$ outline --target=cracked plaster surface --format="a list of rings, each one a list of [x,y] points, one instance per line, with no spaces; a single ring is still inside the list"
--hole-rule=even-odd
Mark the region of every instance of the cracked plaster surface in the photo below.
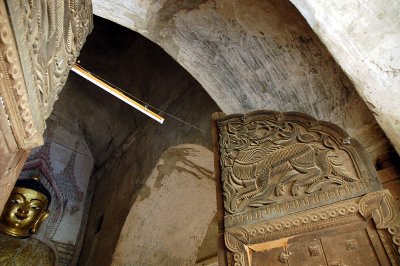
[[[386,144],[373,142],[368,136],[376,140],[382,138],[378,128],[372,114],[396,148],[400,149],[400,113],[399,68],[400,20],[397,15],[400,9],[400,4],[389,0],[377,1],[354,0],[342,2],[291,0],[304,17],[287,1],[229,1],[225,0],[205,1],[188,1],[114,0],[112,5],[102,0],[94,0],[94,13],[140,33],[159,45],[193,75],[225,113],[246,112],[257,109],[271,109],[281,111],[298,111],[307,113],[319,119],[335,123],[342,127],[366,146],[373,144],[373,149],[380,149]],[[350,78],[351,83],[341,71],[334,61],[335,59]],[[324,45],[328,48],[334,59],[331,58]]]

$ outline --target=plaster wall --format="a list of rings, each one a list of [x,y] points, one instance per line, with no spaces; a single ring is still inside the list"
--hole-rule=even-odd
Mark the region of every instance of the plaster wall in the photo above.
[[[66,208],[60,224],[53,238],[54,241],[76,245],[82,222],[82,216],[84,212],[84,207],[89,180],[93,170],[93,165],[94,161],[90,151],[85,141],[80,135],[75,135],[64,128],[59,126],[55,130],[55,138],[51,140],[49,154],[51,165],[55,178],[62,190],[65,201]]]
[[[186,144],[172,147],[164,152],[145,184],[140,191],[139,195],[130,210],[123,227],[114,253],[112,265],[194,265],[197,258],[197,253],[209,226],[216,211],[215,183],[213,172],[213,155],[211,151],[199,145]]]
[[[81,231],[85,224],[84,222],[83,215],[87,210],[85,208],[90,177],[92,175],[94,160],[90,150],[82,133],[74,129],[63,123],[63,120],[52,114],[47,121],[47,128],[44,137],[45,142],[43,146],[38,147],[32,150],[23,168],[19,179],[25,179],[37,174],[41,177],[41,181],[50,192],[52,199],[51,204],[49,207],[50,214],[41,227],[36,237],[50,244],[55,250],[58,260],[58,265],[70,265],[77,246],[82,236]],[[68,250],[59,250],[59,246],[67,246]]]
[[[400,2],[388,0],[375,1],[371,0],[329,1],[319,0],[315,1],[301,0],[291,0],[305,18],[352,81],[360,95],[364,100],[380,125],[399,153],[400,147],[400,26]]]
[[[297,111],[307,113],[320,120],[324,120],[337,124],[362,143],[374,158],[386,149],[385,139],[368,107],[376,112],[360,98],[352,83],[342,71],[313,30],[296,8],[288,1],[271,0],[267,1],[228,1],[224,0],[208,1],[160,1],[140,0],[134,1],[114,0],[112,5],[107,1],[93,0],[94,13],[140,33],[159,45],[187,70],[204,88],[224,112],[229,114],[238,112],[243,113],[259,109],[267,109],[281,111]],[[395,144],[399,130],[395,130],[393,116],[381,115],[393,126],[384,128]],[[317,17],[322,21],[329,20],[335,4],[322,8],[327,16]],[[390,56],[394,44],[391,40],[384,57]],[[345,18],[335,17],[336,27],[340,28]],[[367,37],[358,40],[361,33],[352,39],[355,43],[367,42]],[[367,91],[373,87],[364,82],[358,89]],[[362,64],[352,65],[354,71],[365,71]],[[344,5],[341,10],[343,14],[350,14],[352,10]],[[379,105],[397,106],[380,100]],[[395,103],[399,98],[395,92],[391,101]],[[346,57],[346,62],[351,65],[353,57]],[[332,33],[326,29],[323,33],[328,36]],[[388,4],[381,7],[388,10]],[[340,43],[342,36],[334,43]]]
[[[110,2],[94,0],[95,13],[140,33],[158,44],[196,78],[223,111],[228,113],[267,109],[282,111],[299,111],[338,124],[366,147],[373,159],[388,150],[388,142],[374,119],[373,113],[395,146],[399,147],[399,99],[398,84],[399,4],[388,0],[376,2],[355,0],[333,3],[318,1],[292,0],[297,9],[287,1],[231,1],[225,0],[207,1],[139,0],[135,1],[115,0]],[[55,107],[59,119],[70,123],[71,127],[83,133],[87,145],[84,153],[91,151],[95,160],[89,159],[72,170],[84,173],[87,178],[93,162],[101,169],[96,173],[97,183],[81,262],[101,264],[109,262],[123,224],[137,196],[146,190],[146,180],[164,150],[174,145],[187,142],[209,145],[209,114],[219,109],[194,80],[161,52],[147,50],[135,51],[144,44],[108,28],[88,49],[88,53],[81,58],[84,66],[122,87],[129,87],[129,92],[193,124],[201,130],[190,128],[176,121],[169,121],[162,127],[133,112],[116,101],[110,100],[93,88],[72,76],[66,91]],[[80,145],[74,148],[53,143],[51,150],[56,176],[64,171],[74,151],[82,152]],[[75,212],[67,220],[68,229],[55,234],[57,240],[75,244],[77,232],[75,222],[79,223],[83,213]],[[60,140],[71,140],[70,132],[59,131]],[[324,44],[350,77],[351,82],[337,65]],[[76,184],[85,191],[88,182],[83,179]],[[11,157],[3,165],[5,169],[15,163]],[[311,26],[311,29],[297,10],[301,12]],[[2,186],[9,191],[11,182]],[[193,255],[186,254],[192,262]],[[108,254],[103,258],[97,254]],[[119,250],[126,247],[121,244]]]
[[[85,236],[78,264],[83,265],[110,265],[116,245],[126,218],[133,204],[145,186],[146,182],[164,151],[171,147],[184,143],[198,144],[211,149],[211,112],[220,111],[218,107],[200,85],[181,67],[170,57],[158,47],[139,35],[110,22],[94,19],[99,31],[94,30],[87,43],[88,53],[92,54],[95,61],[88,61],[94,73],[99,73],[109,81],[116,77],[125,78],[125,84],[117,84],[139,98],[192,125],[192,127],[175,119],[168,115],[162,114],[166,119],[162,125],[133,110],[129,116],[114,112],[116,120],[121,119],[122,125],[117,121],[116,126],[130,127],[129,123],[133,123],[133,129],[119,147],[115,149],[111,156],[97,169],[93,176],[95,183],[94,193],[87,224]],[[149,240],[150,233],[147,229],[138,245],[144,246]],[[106,50],[107,56],[95,56],[96,52],[102,53]],[[199,242],[204,240],[200,238],[191,244],[193,248]],[[165,203],[173,204],[172,198],[168,198]],[[163,221],[162,214],[154,220]],[[201,236],[201,230],[208,231],[203,228],[195,235]],[[92,134],[104,134],[93,131]],[[95,111],[93,118],[98,116]],[[215,193],[213,189],[208,193]],[[84,57],[85,49],[81,55]]]

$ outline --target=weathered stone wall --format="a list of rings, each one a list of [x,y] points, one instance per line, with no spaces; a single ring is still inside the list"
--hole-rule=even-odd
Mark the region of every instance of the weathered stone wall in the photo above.
[[[297,111],[307,113],[320,120],[324,120],[337,124],[362,143],[374,158],[386,149],[385,139],[370,111],[358,94],[351,82],[345,75],[303,17],[289,1],[274,0],[264,1],[230,1],[225,0],[207,1],[158,1],[156,5],[152,1],[144,0],[134,1],[114,0],[113,8],[109,9],[109,1],[94,0],[94,13],[140,33],[157,43],[195,77],[225,113],[247,112],[259,109],[266,109],[280,111]]]
[[[289,2],[275,0],[267,1],[230,1],[226,0],[206,1],[184,1],[164,0],[156,2],[147,0],[131,1],[98,1],[94,3],[96,13],[141,33],[161,46],[196,78],[222,109],[228,113],[249,111],[257,109],[271,109],[281,111],[300,111],[337,124],[362,143],[374,159],[388,149],[387,141],[368,108],[375,112],[382,126],[394,141],[398,135],[398,90],[398,68],[396,58],[391,52],[396,46],[398,36],[397,5],[390,5],[388,0],[381,2],[382,6],[368,4],[359,6],[324,5],[321,0],[300,10],[348,74],[365,100],[372,99],[366,106],[347,77],[342,72],[300,14]],[[74,77],[66,87],[70,88],[55,107],[59,117],[84,132],[98,167],[105,164],[95,176],[98,180],[92,206],[84,248],[81,258],[83,264],[105,264],[109,263],[121,229],[132,204],[163,151],[172,146],[182,143],[198,143],[204,146],[209,146],[209,114],[218,108],[203,90],[200,85],[155,46],[116,27],[105,27],[91,42],[81,59],[82,65],[139,97],[201,128],[205,133],[169,119],[161,126],[137,113],[117,100],[106,96],[94,86]],[[6,111],[10,109],[6,102],[0,109],[1,137],[7,145],[0,145],[3,156],[1,163],[5,178],[0,181],[2,200],[6,199],[16,175],[22,165],[18,164],[28,155],[14,140],[9,140],[17,131],[11,132],[9,124],[14,118],[8,118]],[[360,10],[358,17],[347,17],[340,23],[322,24],[332,13],[322,11],[334,11],[340,21],[342,12]],[[383,30],[379,35],[370,34],[364,39],[364,32],[370,28]],[[51,63],[59,68],[70,61],[58,58]],[[57,97],[58,91],[52,96],[44,117],[50,112],[52,103]],[[13,93],[19,92],[9,84],[2,84],[2,96],[6,86]],[[32,23],[34,36],[44,37]],[[330,33],[325,30],[336,25],[341,26]],[[64,82],[68,72],[56,76]],[[371,18],[367,21],[357,25],[360,18]],[[340,46],[336,45],[344,38],[348,38]],[[21,15],[11,17],[19,22]],[[27,42],[31,48],[37,45],[33,42]],[[353,45],[363,40],[363,46]],[[328,34],[341,35],[336,39]],[[26,54],[30,49],[19,49]],[[303,2],[292,0],[298,6]],[[383,11],[375,17],[373,12]],[[23,34],[18,34],[18,38],[25,38]],[[366,69],[363,60],[367,60]],[[98,254],[110,254],[104,257]]]
[[[134,95],[199,128],[203,131],[191,127],[168,116],[162,114],[166,119],[162,125],[131,109],[129,117],[123,113],[118,116],[118,111],[109,109],[115,115],[116,125],[115,134],[119,134],[128,127],[132,127],[132,132],[114,152],[95,174],[96,184],[86,230],[85,238],[80,258],[79,265],[109,265],[122,228],[133,203],[146,182],[157,162],[164,151],[173,146],[184,143],[198,144],[211,149],[210,116],[212,112],[220,110],[217,106],[197,82],[171,58],[155,45],[136,34],[126,29],[102,20],[95,20],[96,27],[87,43],[87,53],[91,54],[89,62],[85,58],[86,50],[82,51],[81,64],[106,79],[129,91]],[[88,136],[95,134],[104,134],[95,130],[88,132]],[[99,118],[98,113],[93,113],[92,119]],[[82,122],[83,127],[87,129],[86,122]],[[143,236],[152,233],[143,231]],[[156,219],[163,220],[162,215]],[[103,99],[98,102],[105,104]],[[101,58],[98,54],[106,55]],[[93,152],[95,159],[97,152]],[[105,143],[102,139],[99,144]],[[112,128],[113,123],[109,121]]]
[[[126,217],[140,190],[143,186],[163,151],[172,146],[182,143],[196,143],[210,148],[210,113],[218,108],[205,93],[192,87],[187,87],[185,92],[173,102],[167,110],[174,115],[178,116],[206,130],[205,134],[190,128],[179,122],[170,119],[161,126],[154,123],[147,124],[128,137],[124,143],[97,174],[97,180],[81,255],[79,263],[83,265],[108,265],[111,260],[111,256],[116,244]],[[163,220],[162,215],[158,219]],[[105,254],[100,256],[97,254]]]
[[[391,0],[371,1],[350,0],[346,1],[302,0],[290,0],[296,6],[327,47],[334,57],[351,79],[360,95],[365,101],[380,125],[399,152],[400,148],[400,27],[400,2]]]
[[[317,118],[338,124],[366,147],[373,159],[388,150],[388,143],[382,131],[346,76],[340,69],[302,17],[290,3],[273,1],[253,6],[246,2],[236,3],[234,7],[230,1],[218,6],[208,2],[201,5],[182,9],[159,5],[147,8],[158,8],[163,17],[152,17],[153,31],[146,31],[143,27],[141,33],[154,39],[196,78],[225,112],[246,112],[256,109],[271,109],[281,111],[298,111],[310,114]],[[82,52],[82,65],[145,100],[205,130],[205,134],[167,117],[166,122],[162,125],[137,115],[136,122],[127,138],[123,142],[123,126],[129,126],[117,121],[114,133],[119,135],[121,146],[116,141],[114,148],[98,157],[101,162],[113,153],[96,174],[96,185],[80,260],[81,265],[108,265],[127,215],[156,163],[164,151],[170,147],[184,143],[195,143],[208,147],[211,143],[209,134],[210,115],[217,107],[199,85],[190,76],[154,45],[147,44],[143,39],[130,37],[127,31],[98,23],[86,47],[91,55],[86,58]],[[239,12],[249,9],[254,16],[245,16]],[[97,134],[98,129],[90,133],[90,126],[85,126],[88,130],[88,135]],[[99,137],[99,142],[104,148],[104,138]],[[131,122],[124,116],[121,121]],[[126,249],[121,243],[120,249]],[[95,141],[92,147],[97,148]],[[92,97],[98,97],[93,92]]]
[[[216,205],[213,152],[199,145],[185,144],[170,148],[163,153],[152,173],[141,190],[128,215],[122,228],[116,249],[113,256],[113,265],[195,265],[198,251],[213,217],[216,212]]]

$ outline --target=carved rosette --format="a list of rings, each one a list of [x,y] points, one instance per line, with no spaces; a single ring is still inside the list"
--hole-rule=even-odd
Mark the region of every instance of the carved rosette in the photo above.
[[[260,243],[294,235],[344,224],[350,221],[362,221],[363,219],[359,212],[359,198],[355,198],[340,203],[314,209],[296,214],[289,215],[283,218],[273,219],[255,224],[245,225],[226,229],[226,231],[242,243],[247,245]]]
[[[338,127],[327,122],[317,121],[311,117],[300,113],[280,113],[268,111],[260,111],[244,115],[233,115],[217,120],[217,126],[219,142],[221,177],[223,184],[224,206],[226,214],[233,216],[278,205],[283,202],[295,199],[300,201],[309,195],[320,194],[324,192],[329,192],[328,199],[316,202],[315,207],[326,204],[364,194],[381,188],[376,175],[366,158],[365,153],[359,144]],[[348,191],[340,191],[338,195],[332,195],[331,191],[346,187]],[[361,188],[351,190],[355,186]]]
[[[92,28],[92,6],[90,0],[56,0],[42,1],[8,0],[1,3],[0,7],[1,31],[0,35],[1,65],[2,78],[3,84],[1,94],[9,117],[9,121],[19,148],[27,150],[42,144],[42,135],[45,128],[45,120],[49,115],[61,89],[65,84],[71,67],[75,62],[86,39]]]

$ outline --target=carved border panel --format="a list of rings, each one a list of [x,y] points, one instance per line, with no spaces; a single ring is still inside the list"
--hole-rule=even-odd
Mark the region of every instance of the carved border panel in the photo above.
[[[28,149],[41,144],[42,142],[42,138],[40,133],[38,133],[37,128],[32,119],[32,111],[30,106],[29,99],[21,65],[17,47],[14,37],[11,23],[9,19],[7,9],[3,0],[0,4],[0,59],[1,83],[0,90],[1,102],[6,111],[9,124],[12,129],[15,139],[19,148]]]
[[[282,218],[269,220],[252,225],[245,225],[226,229],[226,232],[232,235],[243,243],[247,245],[260,243],[294,235],[322,229],[333,226],[344,224],[351,222],[363,220],[363,219],[359,214],[359,204],[360,198],[353,199],[344,201],[339,204],[334,204],[306,211],[296,214],[289,215]]]

